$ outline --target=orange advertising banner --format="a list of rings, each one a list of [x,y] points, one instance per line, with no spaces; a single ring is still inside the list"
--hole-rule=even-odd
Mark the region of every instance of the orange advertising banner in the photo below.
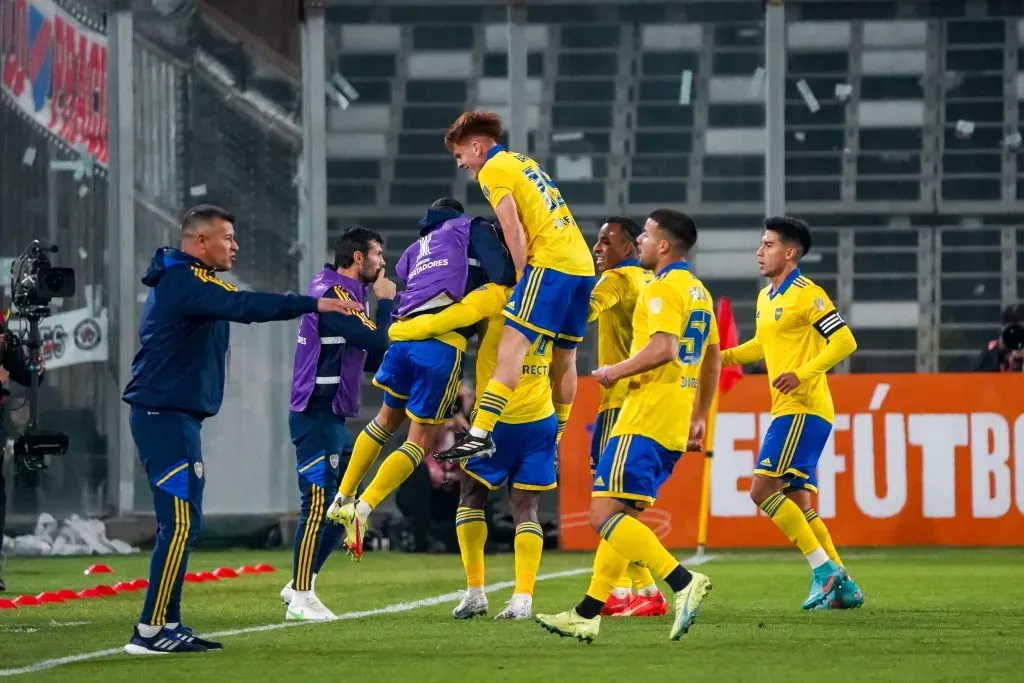
[[[1024,546],[1024,376],[996,374],[896,374],[892,375],[836,375],[829,380],[837,412],[833,433],[820,459],[818,469],[819,492],[814,503],[838,546]],[[722,398],[714,436],[708,539],[710,548],[788,547],[789,543],[747,496],[756,454],[771,419],[767,376],[747,376]],[[582,378],[570,421],[561,442],[559,474],[562,549],[595,549],[598,537],[589,525],[590,481],[588,458],[591,432],[599,400],[597,382]],[[669,481],[661,489],[657,503],[641,516],[669,548],[693,548],[696,542],[704,454],[688,452],[680,459]]]

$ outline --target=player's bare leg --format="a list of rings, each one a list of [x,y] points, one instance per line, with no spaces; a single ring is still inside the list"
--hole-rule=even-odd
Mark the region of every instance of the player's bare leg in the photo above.
[[[822,547],[831,560],[845,570],[845,566],[842,561],[833,542],[829,531],[823,520],[821,520],[813,506],[810,491],[803,488],[785,488],[784,492],[787,498],[793,501],[800,509]],[[853,579],[847,573],[847,578],[834,599],[829,602],[820,604],[814,609],[826,609],[830,608],[843,609],[857,608],[863,605],[864,597],[863,592]],[[811,585],[807,601],[812,601],[820,587],[812,576]]]
[[[469,619],[487,614],[488,602],[484,586],[485,567],[484,552],[488,530],[484,510],[489,491],[487,487],[472,477],[464,475],[460,485],[460,500],[455,522],[460,551],[467,579],[467,589],[460,602],[453,610],[452,614],[455,619]]]
[[[514,620],[527,619],[532,616],[532,600],[535,583],[540,564],[544,541],[543,532],[538,520],[539,492],[513,488],[510,493],[510,508],[516,528],[514,547],[515,577],[516,583],[512,597],[503,610],[495,618],[499,620]]]
[[[342,524],[346,530],[345,541],[349,554],[357,561],[362,558],[362,543],[370,513],[389,495],[399,487],[411,474],[431,447],[439,430],[442,425],[413,422],[410,426],[408,437],[401,447],[390,454],[381,465],[366,491],[356,500],[340,506],[332,520]]]
[[[503,329],[498,349],[496,368],[483,394],[470,431],[449,449],[434,456],[440,461],[465,460],[471,457],[490,457],[495,452],[491,434],[519,380],[523,363],[532,342],[519,330],[507,324]]]
[[[560,440],[568,420],[577,390],[578,381],[576,363],[577,355],[575,346],[569,348],[561,347],[557,341],[552,350],[551,374],[553,378],[552,397],[558,422],[558,433],[557,440]]]

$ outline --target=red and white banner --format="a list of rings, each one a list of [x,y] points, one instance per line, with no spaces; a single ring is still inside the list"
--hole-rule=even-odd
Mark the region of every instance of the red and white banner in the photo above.
[[[815,505],[839,546],[943,545],[948,546],[1024,546],[1024,380],[1020,375],[984,374],[906,375],[844,375],[829,377],[836,408],[835,428],[818,467],[819,491]],[[757,451],[770,421],[767,376],[745,376],[720,402],[712,470],[708,546],[722,548],[789,546],[788,542],[747,496]],[[596,548],[597,535],[588,526],[590,478],[587,456],[598,395],[596,383],[583,379],[562,443],[560,457],[560,507],[563,549]],[[703,454],[685,454],[661,492],[657,505],[642,516],[670,547],[694,547],[696,538]]]
[[[50,0],[0,0],[0,57],[2,61],[1,88],[5,98],[29,119],[73,148],[83,147],[104,168],[108,161],[107,84],[107,45],[105,36],[88,28]]]

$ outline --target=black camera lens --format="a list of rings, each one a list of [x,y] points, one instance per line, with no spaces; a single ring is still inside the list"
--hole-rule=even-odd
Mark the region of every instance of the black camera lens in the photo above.
[[[63,273],[58,270],[50,270],[45,275],[43,279],[45,288],[52,291],[55,290],[59,290],[63,287],[65,282]]]

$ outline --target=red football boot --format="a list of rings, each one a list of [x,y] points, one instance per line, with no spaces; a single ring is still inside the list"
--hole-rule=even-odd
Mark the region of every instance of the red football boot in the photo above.
[[[668,604],[663,594],[660,590],[655,596],[646,596],[638,593],[633,598],[629,605],[621,614],[621,616],[644,617],[657,617],[666,615],[668,611]]]
[[[632,603],[632,595],[619,598],[612,594],[609,597],[601,611],[601,616],[622,616]]]

